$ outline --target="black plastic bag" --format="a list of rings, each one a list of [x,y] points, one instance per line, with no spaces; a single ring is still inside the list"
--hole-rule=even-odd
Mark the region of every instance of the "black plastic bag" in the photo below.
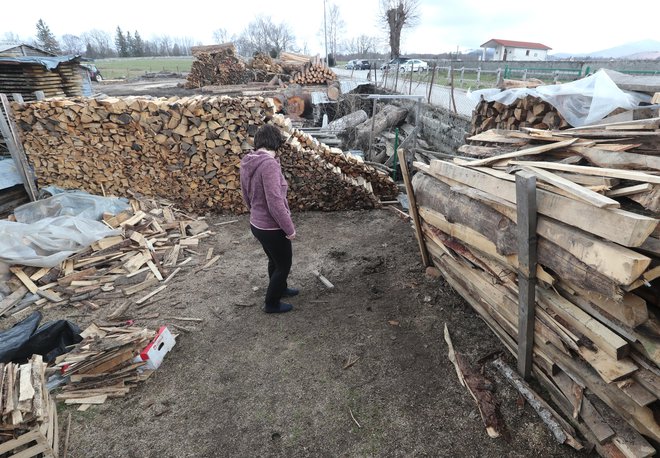
[[[9,362],[22,363],[26,361],[34,354],[39,354],[43,356],[45,362],[51,362],[58,356],[67,352],[66,347],[77,343],[82,340],[79,327],[70,321],[62,320],[48,322],[36,329],[42,317],[40,312],[36,311],[27,318],[6,331],[0,332],[0,362]]]

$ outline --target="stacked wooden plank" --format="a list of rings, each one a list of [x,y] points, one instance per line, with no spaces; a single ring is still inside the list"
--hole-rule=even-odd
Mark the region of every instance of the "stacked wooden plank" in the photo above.
[[[496,101],[481,100],[474,109],[470,131],[470,136],[492,129],[498,129],[515,130],[527,127],[542,129],[561,129],[570,127],[555,107],[537,97],[528,96],[517,99],[512,105],[506,105]]]
[[[136,362],[136,358],[156,335],[156,331],[135,327],[104,327],[93,324],[80,334],[84,339],[71,351],[58,357],[55,362],[54,368],[64,377],[68,377],[68,381],[55,397],[67,404],[79,404],[84,411],[90,405],[103,403],[109,398],[123,397],[136,385],[150,376],[153,371],[141,369],[146,363],[140,360]]]
[[[116,215],[105,215],[103,221],[109,226],[120,230],[122,234],[103,238],[91,246],[71,256],[58,267],[42,268],[15,265],[11,267],[12,277],[6,284],[13,291],[0,301],[0,317],[16,314],[29,307],[50,307],[67,305],[95,310],[104,305],[120,302],[118,307],[108,313],[109,319],[121,319],[128,308],[146,305],[162,296],[156,296],[166,289],[171,278],[185,265],[191,261],[200,240],[212,234],[205,222],[184,214],[169,205],[143,199],[132,203],[132,209]]]
[[[10,63],[2,61],[0,65],[0,92],[8,94],[20,93],[25,100],[35,100],[34,91],[43,91],[46,97],[73,96],[82,96],[82,78],[78,61],[60,63],[56,69],[51,71],[36,63],[24,63],[20,62]]]
[[[292,83],[304,85],[313,84],[323,84],[335,81],[338,79],[336,74],[329,68],[321,64],[309,64],[304,66],[300,72],[294,74],[292,79],[289,81]]]
[[[7,453],[28,458],[36,456],[42,453],[46,456],[56,456],[58,451],[58,433],[56,405],[50,397],[45,382],[46,365],[40,355],[34,355],[26,364],[0,363],[0,457]]]
[[[196,60],[192,64],[191,69],[188,75],[186,85],[187,88],[198,88],[210,85],[227,85],[242,84],[251,81],[251,74],[246,70],[246,66],[243,61],[236,53],[235,47],[230,43],[226,44],[210,46],[202,46],[193,48],[193,54]]]
[[[252,138],[258,127],[274,119],[288,137],[292,134],[291,124],[278,115],[273,116],[273,100],[260,97],[240,98],[195,96],[190,98],[159,99],[139,97],[92,99],[69,99],[13,104],[27,156],[34,168],[40,186],[54,184],[67,189],[83,189],[94,194],[108,193],[126,197],[129,189],[145,196],[162,196],[190,210],[213,209],[226,213],[240,213],[245,211],[239,187],[239,166],[242,156],[252,148]],[[304,146],[298,141],[287,142],[278,151],[291,188],[290,202],[292,207],[302,210],[370,208],[377,204],[378,198],[390,196],[397,189],[389,177],[363,164],[348,163],[340,153],[316,143],[309,144],[306,140]],[[373,194],[383,188],[386,195]],[[301,139],[308,134],[297,134]]]
[[[430,164],[416,163],[419,170],[413,180],[426,245],[435,264],[448,282],[467,300],[515,356],[518,342],[518,242],[515,171],[524,170],[536,176],[538,209],[536,315],[533,355],[534,371],[560,409],[603,456],[649,456],[656,452],[647,440],[659,442],[658,401],[660,394],[660,323],[657,319],[660,265],[657,199],[660,127],[660,118],[629,123],[559,131],[490,132],[487,138],[525,140],[515,145],[516,150],[502,153],[500,147],[480,147],[481,160],[457,158],[452,161],[433,160]]]

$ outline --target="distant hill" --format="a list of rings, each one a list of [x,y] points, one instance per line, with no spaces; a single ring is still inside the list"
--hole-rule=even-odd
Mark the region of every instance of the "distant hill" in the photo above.
[[[565,53],[560,53],[552,54],[551,58],[559,59],[587,57],[596,58],[610,58],[651,59],[656,59],[660,54],[660,41],[656,40],[643,40],[641,41],[629,43],[603,50],[586,53],[575,54]]]

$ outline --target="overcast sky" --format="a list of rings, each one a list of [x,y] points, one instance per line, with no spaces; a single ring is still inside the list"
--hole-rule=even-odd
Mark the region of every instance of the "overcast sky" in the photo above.
[[[600,50],[626,43],[648,39],[660,40],[660,27],[656,26],[660,13],[660,0],[636,0],[629,9],[621,2],[613,5],[601,0],[554,0],[550,2],[504,2],[492,0],[419,0],[420,21],[415,28],[404,31],[401,48],[402,53],[438,53],[477,48],[491,38],[538,42],[553,48],[551,53],[583,53]],[[104,2],[73,0],[32,0],[28,2],[3,0],[0,10],[4,19],[0,28],[0,41],[9,31],[26,40],[35,36],[37,19],[43,19],[58,38],[65,34],[77,35],[96,28],[113,34],[117,26],[132,32],[136,30],[146,39],[165,34],[174,37],[189,37],[204,44],[211,44],[214,30],[224,27],[230,35],[239,34],[257,14],[270,15],[275,23],[285,21],[290,24],[300,48],[306,44],[310,52],[323,52],[323,0],[217,0],[213,2],[160,0],[115,0]],[[363,34],[382,38],[381,50],[387,50],[385,34],[378,21],[380,0],[327,0],[327,5],[336,4],[346,25],[343,37],[350,38]]]

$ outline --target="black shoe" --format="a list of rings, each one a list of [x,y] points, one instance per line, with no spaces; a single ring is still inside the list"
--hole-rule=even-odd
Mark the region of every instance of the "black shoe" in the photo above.
[[[290,311],[293,309],[293,305],[286,303],[281,302],[277,305],[271,305],[265,304],[263,311],[266,313],[285,313]]]
[[[285,288],[287,289],[283,292],[282,297],[291,297],[296,296],[300,293],[299,289],[291,288]]]

